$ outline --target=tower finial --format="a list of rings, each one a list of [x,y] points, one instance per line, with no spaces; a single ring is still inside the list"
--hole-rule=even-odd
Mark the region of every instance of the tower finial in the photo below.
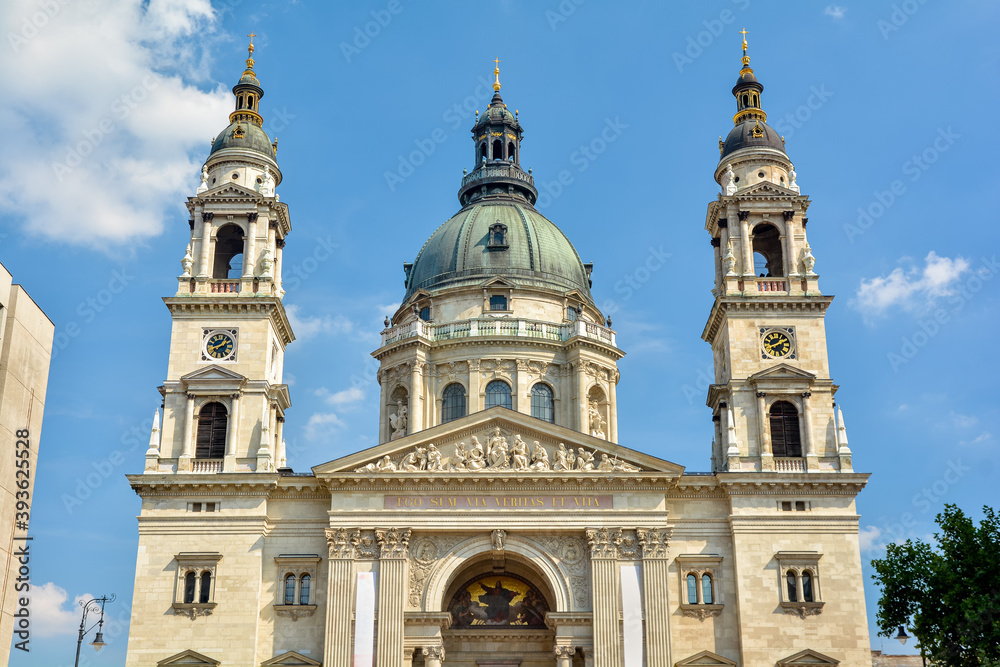
[[[494,72],[495,76],[495,81],[493,85],[493,89],[497,92],[499,92],[501,88],[501,85],[499,81],[499,63],[502,61],[498,58],[494,60],[495,64],[495,68]]]
[[[245,73],[248,72],[252,72],[255,62],[253,58],[253,54],[255,49],[253,42],[253,38],[257,36],[253,31],[246,36],[250,38],[250,42],[248,46],[248,57],[246,60],[246,64],[247,68]]]
[[[252,55],[254,51],[254,49],[253,38],[257,36],[253,31],[246,36],[250,38],[250,43],[248,47],[249,54]]]
[[[742,61],[745,67],[749,65],[749,58],[747,54],[748,44],[747,46],[746,36],[748,33],[745,28],[738,32],[743,36],[742,47],[743,52]]]

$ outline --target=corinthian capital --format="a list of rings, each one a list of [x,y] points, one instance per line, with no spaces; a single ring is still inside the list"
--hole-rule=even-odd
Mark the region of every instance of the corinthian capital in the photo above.
[[[585,532],[588,543],[591,549],[591,557],[594,559],[614,559],[617,555],[617,551],[616,546],[613,541],[614,537],[614,532],[606,528],[598,528],[596,529],[587,529]]]
[[[380,549],[380,558],[385,559],[402,559],[407,557],[407,550],[411,532],[409,528],[404,529],[391,528],[387,529],[376,529],[375,533]]]
[[[443,646],[439,645],[435,646],[427,646],[422,648],[422,654],[427,658],[432,660],[443,661],[445,658],[445,650]]]
[[[667,559],[668,543],[672,531],[668,528],[657,528],[655,529],[637,529],[637,534],[642,550],[642,557],[645,559]]]
[[[353,559],[354,555],[354,542],[357,534],[361,531],[342,528],[336,529],[327,529],[325,532],[329,549],[329,559]]]

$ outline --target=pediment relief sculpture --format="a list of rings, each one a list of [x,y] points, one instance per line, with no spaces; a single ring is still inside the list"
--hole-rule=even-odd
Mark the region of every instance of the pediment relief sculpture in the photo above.
[[[487,435],[483,436],[484,444],[477,435],[472,436],[468,445],[464,440],[451,447],[447,455],[433,443],[418,445],[397,458],[388,454],[355,469],[356,473],[428,472],[455,473],[489,471],[534,472],[640,472],[640,467],[598,450],[588,451],[585,447],[569,448],[563,442],[551,449],[536,440],[529,444],[518,434],[507,435],[499,428],[495,428]]]

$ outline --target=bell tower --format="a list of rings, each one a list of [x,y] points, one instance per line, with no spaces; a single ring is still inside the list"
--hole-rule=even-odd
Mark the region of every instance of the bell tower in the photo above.
[[[290,405],[288,389],[282,380],[284,350],[294,337],[282,303],[282,250],[291,227],[288,207],[274,190],[283,177],[276,161],[277,140],[272,141],[263,130],[259,104],[264,92],[254,70],[252,33],[245,70],[233,90],[236,104],[228,126],[214,139],[195,196],[188,198],[190,239],[181,262],[182,270],[175,295],[163,299],[173,317],[167,377],[160,389],[163,399],[163,426],[159,432],[155,426],[146,455],[145,473],[191,473],[272,472],[286,464],[282,433],[285,411]]]
[[[833,297],[821,294],[807,232],[809,199],[801,192],[783,140],[768,124],[760,102],[763,88],[751,68],[744,30],[742,66],[732,92],[738,104],[733,127],[725,141],[719,140],[720,159],[714,176],[722,191],[709,205],[705,226],[711,237],[715,266],[714,303],[702,336],[713,348],[715,380],[707,395],[716,426],[712,457],[714,471],[851,472],[851,455],[841,417],[835,415],[834,394],[838,387],[830,380],[824,318]]]

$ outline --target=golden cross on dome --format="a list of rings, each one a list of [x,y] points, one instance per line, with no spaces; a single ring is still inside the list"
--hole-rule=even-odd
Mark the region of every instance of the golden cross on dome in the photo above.
[[[745,55],[745,53],[747,49],[747,45],[746,36],[749,32],[744,29],[740,31],[738,31],[743,37],[742,47]]]
[[[499,58],[496,58],[494,61],[496,65],[497,69],[498,67],[498,66],[501,61]]]
[[[253,53],[254,49],[253,38],[260,35],[255,34],[253,31],[247,35],[250,39],[250,43],[248,49],[251,54]]]
[[[498,58],[494,59],[495,65],[495,72],[494,70],[495,77],[495,81],[493,87],[495,91],[499,92],[501,85],[499,81],[499,63],[502,61]]]

